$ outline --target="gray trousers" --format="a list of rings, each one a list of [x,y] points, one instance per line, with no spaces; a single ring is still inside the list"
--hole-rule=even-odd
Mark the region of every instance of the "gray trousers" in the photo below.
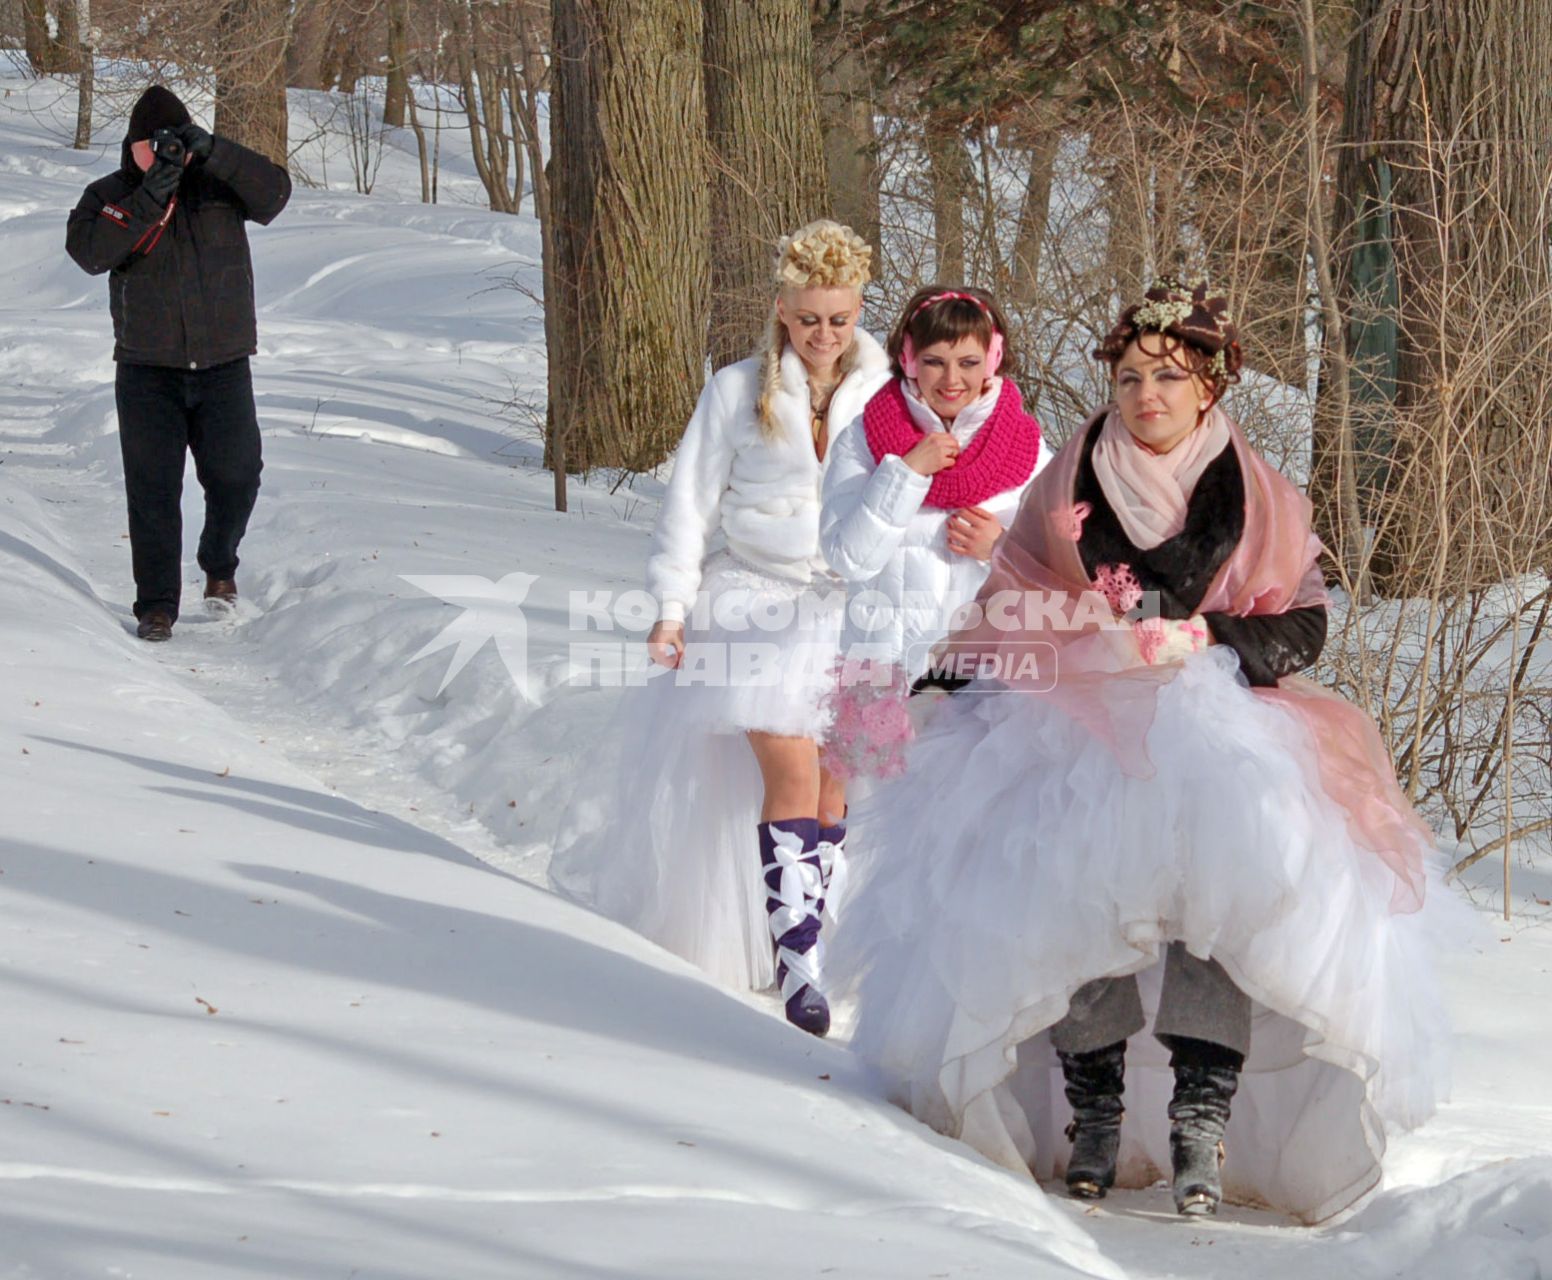
[[[1235,985],[1218,961],[1204,961],[1192,955],[1181,942],[1167,946],[1161,995],[1153,1035],[1168,1045],[1170,1037],[1183,1037],[1212,1042],[1247,1056],[1250,1047],[1252,1000]],[[1145,1019],[1135,975],[1091,981],[1074,992],[1067,1015],[1049,1030],[1052,1047],[1063,1053],[1090,1052],[1127,1039],[1144,1029]]]

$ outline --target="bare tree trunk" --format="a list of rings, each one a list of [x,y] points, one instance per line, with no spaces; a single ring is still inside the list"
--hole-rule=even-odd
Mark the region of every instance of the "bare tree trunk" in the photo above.
[[[24,42],[24,47],[28,64],[34,74],[41,75],[51,70],[51,43],[48,30],[46,0],[21,0]]]
[[[1105,273],[1122,306],[1138,301],[1148,285],[1148,254],[1153,197],[1148,179],[1149,167],[1140,155],[1146,148],[1144,127],[1123,113],[1122,119],[1090,136],[1089,147],[1095,180],[1100,184],[1100,203],[1105,212]]]
[[[703,3],[705,86],[711,165],[711,257],[712,289],[710,351],[714,368],[745,357],[759,340],[769,317],[771,264],[775,241],[786,232],[828,212],[828,190],[815,84],[809,0],[707,0]]]
[[[78,29],[82,41],[79,60],[77,123],[73,145],[75,149],[86,150],[91,144],[95,73],[95,37],[92,29],[90,0],[65,0],[75,7]]]
[[[367,27],[374,10],[348,0],[336,0],[328,26],[321,68],[321,77],[325,88],[337,86],[343,94],[354,95],[361,78],[372,73],[375,68],[373,60],[369,57]]]
[[[1164,275],[1180,275],[1185,269],[1184,225],[1188,213],[1185,202],[1186,187],[1181,166],[1170,157],[1151,165],[1152,202],[1153,212],[1149,237],[1151,252],[1148,274],[1155,278]]]
[[[454,0],[451,34],[461,95],[471,142],[472,157],[493,212],[516,213],[520,202],[521,183],[513,190],[510,179],[512,140],[506,131],[504,107],[509,88],[512,51],[509,44],[499,48],[482,21],[483,16],[470,0]]]
[[[511,141],[511,173],[510,188],[513,193],[513,213],[520,213],[526,176],[525,165],[527,153],[522,143],[525,135],[524,94],[523,74],[509,56],[505,66],[505,99],[507,106],[507,122],[503,127]]]
[[[77,75],[81,68],[80,44],[82,31],[76,6],[76,0],[59,0],[56,12],[57,34],[53,42],[54,49],[52,64],[54,71]]]
[[[1028,175],[1013,252],[1013,302],[1027,306],[1033,304],[1039,296],[1039,269],[1049,215],[1054,168],[1061,140],[1060,132],[1055,127],[1044,130],[1025,153]]]
[[[539,98],[549,92],[549,65],[544,55],[542,38],[534,16],[525,4],[517,8],[515,37],[521,65],[513,80],[511,111],[514,134],[527,158],[533,195],[535,217],[539,220],[542,236],[548,236],[552,228],[549,190],[539,118]],[[522,183],[520,175],[517,186],[520,199]]]
[[[555,327],[559,308],[549,304],[563,292],[557,281],[557,251],[550,183],[550,167],[545,163],[539,118],[539,98],[550,91],[550,65],[544,54],[544,37],[541,30],[542,12],[526,0],[515,7],[514,40],[521,69],[513,68],[509,93],[513,133],[520,143],[519,161],[525,155],[531,179],[534,211],[540,227],[545,330],[547,351],[564,341]],[[557,430],[553,396],[546,410],[546,461],[552,470],[555,510],[564,513],[568,508],[567,482],[568,458],[566,437]],[[520,162],[517,189],[520,199],[522,182]]]
[[[477,59],[474,29],[469,0],[453,0],[450,33],[461,98],[471,142],[471,153],[479,176],[487,192],[493,212],[503,212],[501,198],[505,185],[495,181],[490,168],[489,159],[481,139],[482,119],[480,108],[480,90],[476,75]]]
[[[564,455],[566,469],[578,471],[604,465],[647,469],[663,459],[677,440],[694,406],[704,375],[705,302],[709,276],[701,6],[693,0],[556,0],[553,6],[553,198],[556,248],[555,293],[550,299],[549,393],[553,424],[551,457]]]
[[[285,84],[286,51],[289,33],[289,7],[286,0],[226,0],[219,19],[219,61],[216,70],[215,130],[285,166],[288,150]]]
[[[431,162],[431,203],[436,204],[438,200],[439,188],[441,136],[443,130],[441,98],[437,97],[434,103],[434,114],[435,118]],[[434,76],[433,83],[441,84]]]
[[[420,178],[422,203],[433,203],[428,147],[424,129],[420,122],[414,93],[408,93],[406,100],[409,124],[416,139]]]
[[[383,120],[386,125],[402,128],[406,122],[406,101],[409,95],[408,64],[408,18],[409,0],[387,0],[386,9],[387,39],[387,60]]]
[[[1445,571],[1439,528],[1451,525],[1477,558],[1473,567],[1453,548],[1449,570],[1477,583],[1492,581],[1541,549],[1501,546],[1492,526],[1502,525],[1515,476],[1527,456],[1545,456],[1547,424],[1523,402],[1537,382],[1523,366],[1543,330],[1552,214],[1547,183],[1552,103],[1545,89],[1552,66],[1552,7],[1539,0],[1360,0],[1350,68],[1338,189],[1344,214],[1369,232],[1349,245],[1346,311],[1359,319],[1347,342],[1354,353],[1378,331],[1395,333],[1394,359],[1355,369],[1354,397],[1389,411],[1370,432],[1364,515],[1375,529],[1375,576],[1388,591],[1412,593]],[[1386,518],[1400,490],[1430,509],[1429,519],[1400,521]],[[1360,268],[1377,258],[1382,275],[1366,280]],[[1384,270],[1394,273],[1394,304],[1386,295]],[[1492,306],[1479,301],[1486,281]]]
[[[1151,278],[1179,274],[1184,264],[1183,225],[1188,216],[1184,201],[1185,185],[1182,160],[1169,154],[1153,159],[1142,167],[1141,175],[1144,186],[1151,186],[1151,213],[1146,241],[1149,250],[1146,271]],[[1168,5],[1163,41],[1162,51],[1167,79],[1180,90],[1183,58],[1180,42],[1180,15],[1176,5]],[[1144,190],[1143,207],[1147,207],[1149,192]]]
[[[1319,121],[1320,82],[1314,0],[1300,0],[1299,16],[1303,61],[1303,95],[1310,250],[1322,306],[1323,354],[1320,391],[1315,408],[1312,439],[1312,471],[1308,490],[1314,502],[1315,527],[1327,549],[1336,557],[1349,594],[1360,603],[1369,603],[1368,566],[1355,472],[1356,450],[1353,446],[1349,364],[1333,262],[1333,242],[1327,218]]]
[[[874,89],[866,62],[849,38],[848,19],[862,8],[861,0],[829,0],[830,14],[819,29],[825,37],[816,50],[817,87],[830,206],[834,217],[852,228],[873,247],[873,273],[876,279],[883,274],[880,208],[881,173],[877,155]]]
[[[317,90],[324,87],[322,63],[335,0],[295,0],[292,19],[292,38],[288,44],[286,63],[286,83],[292,87]]]
[[[945,284],[963,283],[966,255],[963,199],[971,178],[969,162],[958,128],[949,123],[928,119],[925,134],[934,212],[935,280]]]

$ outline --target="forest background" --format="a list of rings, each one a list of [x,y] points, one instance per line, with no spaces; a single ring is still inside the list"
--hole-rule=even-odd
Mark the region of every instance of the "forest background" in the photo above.
[[[285,90],[325,90],[334,110],[315,127],[344,135],[357,188],[369,193],[389,130],[413,134],[424,201],[437,201],[442,131],[465,132],[492,211],[535,216],[542,232],[548,396],[509,409],[543,436],[559,511],[577,478],[620,486],[670,456],[708,370],[749,353],[765,326],[771,244],[784,231],[820,215],[845,220],[879,249],[868,323],[877,330],[925,282],[981,284],[1005,302],[1025,393],[1058,440],[1107,397],[1089,350],[1123,304],[1160,273],[1207,277],[1231,300],[1251,370],[1230,405],[1255,442],[1312,497],[1337,607],[1320,675],[1377,717],[1406,790],[1457,848],[1458,866],[1497,856],[1506,878],[1552,831],[1552,46],[1552,6],[1541,0],[1155,0],[700,0],[0,0],[0,39],[31,73],[71,80],[82,101],[76,145],[87,148],[151,78],[198,84],[213,105],[215,129],[268,153],[309,184]],[[99,75],[105,62],[138,74]]]

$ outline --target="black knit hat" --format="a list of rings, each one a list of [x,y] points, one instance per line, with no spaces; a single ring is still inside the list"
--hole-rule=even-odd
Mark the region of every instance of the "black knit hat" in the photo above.
[[[130,143],[149,139],[159,128],[180,126],[191,122],[190,113],[178,97],[164,86],[153,85],[144,92],[133,109],[130,117],[127,138]]]

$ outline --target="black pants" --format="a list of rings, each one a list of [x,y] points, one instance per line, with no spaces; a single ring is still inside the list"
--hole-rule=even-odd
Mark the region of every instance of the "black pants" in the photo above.
[[[136,599],[134,611],[137,618],[153,607],[165,608],[177,617],[182,581],[181,498],[186,449],[193,454],[198,478],[205,493],[205,520],[198,547],[198,563],[208,576],[233,578],[238,564],[237,551],[257,497],[261,467],[261,448],[248,359],[244,358],[200,371],[120,363],[116,380],[116,397],[126,489]]]

